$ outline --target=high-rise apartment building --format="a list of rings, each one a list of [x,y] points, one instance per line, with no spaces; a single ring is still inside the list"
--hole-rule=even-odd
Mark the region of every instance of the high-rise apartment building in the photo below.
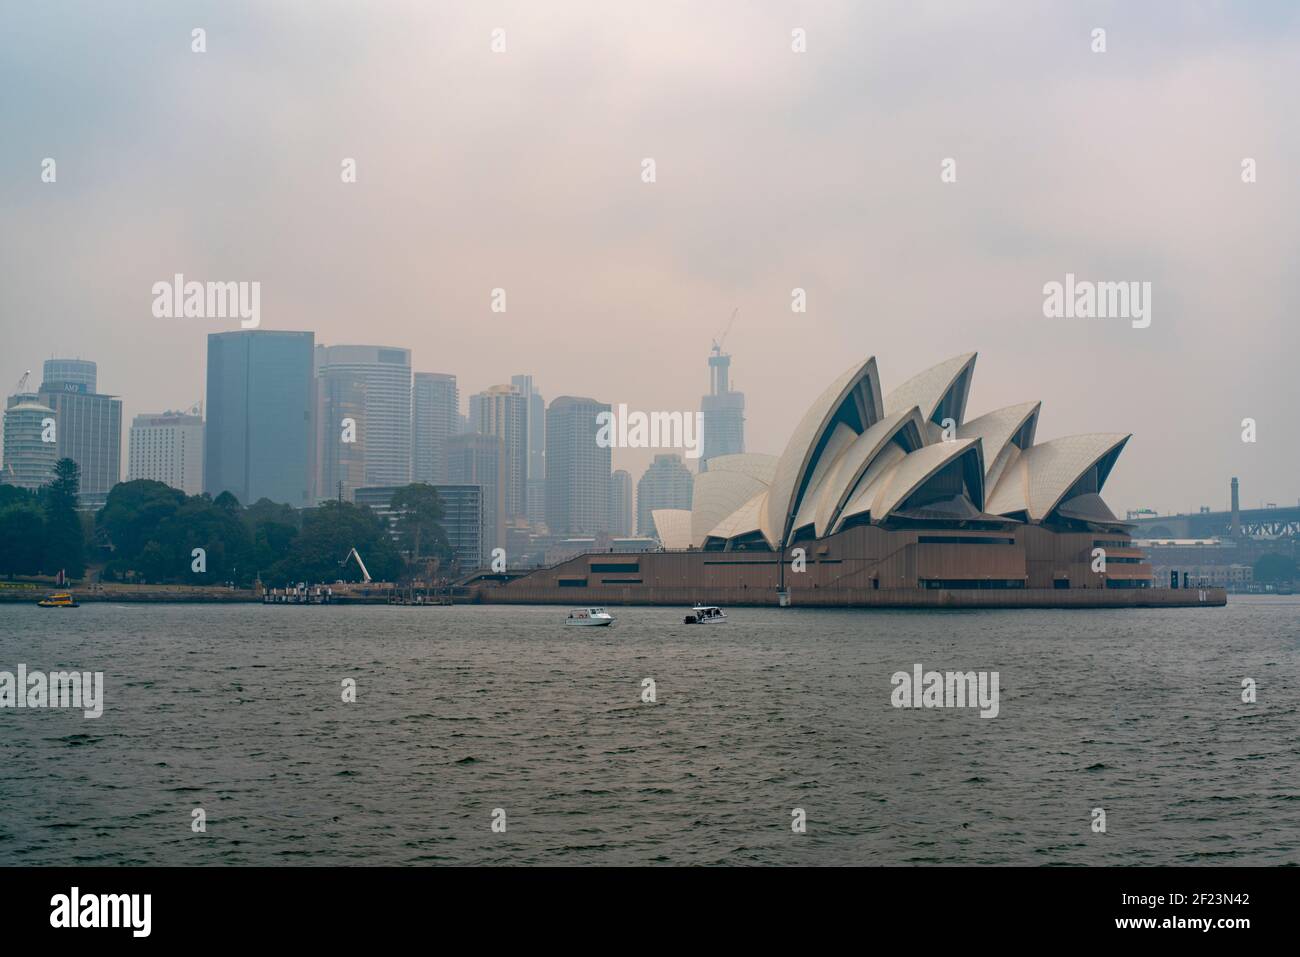
[[[412,410],[412,481],[434,484],[446,483],[448,478],[446,441],[459,432],[459,393],[456,377],[448,374],[416,372],[414,376]]]
[[[532,375],[517,375],[512,377],[512,384],[525,396],[527,413],[526,424],[528,438],[527,467],[525,494],[525,513],[531,526],[544,525],[546,508],[545,487],[546,476],[545,461],[546,434],[545,429],[545,401],[537,389]]]
[[[34,393],[23,393],[8,397],[3,424],[3,459],[0,463],[0,484],[8,484],[34,491],[52,480],[58,456],[56,441],[49,441],[53,436],[49,426],[57,425],[54,410],[41,402]]]
[[[611,406],[586,397],[561,396],[551,402],[546,413],[547,524],[552,535],[577,537],[608,532],[611,465],[611,448],[597,442],[598,414],[611,412]]]
[[[204,449],[204,491],[215,497],[228,490],[246,505],[264,498],[302,508],[315,503],[316,456],[315,451],[316,390],[313,333],[264,330],[242,330],[208,335],[205,444]]]
[[[505,518],[510,523],[525,516],[526,479],[528,464],[527,399],[514,385],[497,385],[471,397],[472,419],[478,432],[501,439],[505,458],[505,481],[504,496]]]

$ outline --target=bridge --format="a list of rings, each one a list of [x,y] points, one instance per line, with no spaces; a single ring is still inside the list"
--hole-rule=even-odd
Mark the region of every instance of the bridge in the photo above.
[[[1175,539],[1230,538],[1232,533],[1232,511],[1209,512],[1136,518],[1127,520],[1134,527],[1133,538]],[[1251,509],[1240,509],[1239,514],[1240,535],[1250,538],[1268,538],[1300,536],[1300,505],[1294,506]]]

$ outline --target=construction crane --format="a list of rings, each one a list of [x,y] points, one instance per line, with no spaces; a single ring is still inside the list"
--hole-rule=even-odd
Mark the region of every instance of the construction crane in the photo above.
[[[369,584],[372,580],[360,556],[355,547],[352,547],[349,553],[339,565],[346,566],[349,560],[355,557],[356,562],[360,568],[363,575],[363,580]]]
[[[739,311],[737,306],[733,311],[724,330],[721,335],[713,340],[712,345],[712,353],[715,355],[721,355],[722,346],[734,323]]]
[[[25,391],[31,375],[31,370],[26,370],[18,381],[15,391],[16,394],[23,394]]]

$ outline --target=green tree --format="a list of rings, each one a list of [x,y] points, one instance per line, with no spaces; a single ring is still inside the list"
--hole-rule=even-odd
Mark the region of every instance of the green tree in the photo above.
[[[281,559],[288,554],[293,541],[299,533],[301,517],[291,506],[262,498],[244,510],[242,519],[250,534],[252,543],[251,566],[257,572],[266,573]]]
[[[278,587],[300,581],[312,583],[362,580],[362,575],[355,562],[343,563],[354,546],[362,557],[373,579],[395,582],[402,569],[402,561],[384,522],[367,507],[329,499],[319,507],[303,513],[303,531],[293,539],[287,555],[262,576],[266,584]]]
[[[80,578],[84,574],[85,566],[84,554],[85,546],[81,522],[77,512],[79,497],[79,466],[71,458],[61,458],[55,465],[54,479],[42,488],[46,525],[44,567],[51,574],[63,570],[69,578]]]
[[[16,575],[35,575],[41,572],[45,549],[45,514],[33,500],[0,507],[0,573],[12,579]]]
[[[252,551],[251,536],[241,519],[238,504],[233,508],[202,496],[187,498],[178,510],[159,525],[156,539],[168,561],[168,572],[162,579],[192,584],[215,584],[227,581],[248,582],[254,570],[250,567]],[[195,549],[203,549],[205,572],[194,572]]]
[[[130,562],[140,554],[148,542],[156,537],[159,525],[178,511],[186,501],[185,493],[159,482],[148,480],[136,480],[115,485],[108,496],[105,506],[96,514],[96,526],[107,535],[114,551],[114,559],[111,565],[130,567]]]
[[[134,481],[115,486],[97,519],[98,529],[107,534],[115,553],[106,570],[111,577],[124,577],[131,571],[149,581],[201,584],[212,584],[233,580],[246,583],[254,574],[252,538],[237,500],[226,492],[215,501],[206,495],[187,497],[183,492],[155,481]],[[194,572],[195,548],[203,549],[205,571]]]
[[[414,561],[429,555],[446,556],[450,551],[446,534],[443,527],[444,509],[435,487],[424,483],[413,483],[396,490],[389,505],[397,513],[394,520],[400,543]]]
[[[35,506],[39,505],[37,498],[30,490],[22,487],[8,484],[0,484],[0,510],[15,505],[26,505]]]

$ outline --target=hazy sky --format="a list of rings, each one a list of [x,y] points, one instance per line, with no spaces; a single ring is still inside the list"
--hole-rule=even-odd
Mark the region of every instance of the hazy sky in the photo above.
[[[206,334],[239,327],[236,320],[154,319],[151,286],[179,272],[191,280],[260,280],[262,328],[315,330],[318,342],[409,346],[416,370],[456,373],[464,396],[530,372],[546,397],[581,393],[646,411],[696,409],[706,387],[709,342],[741,308],[726,345],[747,404],[748,450],[776,452],[820,388],[859,357],[876,354],[885,388],[957,352],[980,352],[968,414],[1041,398],[1040,440],[1086,430],[1135,433],[1105,491],[1112,508],[1226,506],[1229,475],[1241,476],[1243,505],[1300,498],[1297,263],[1300,244],[1300,5],[1284,2],[1005,3],[555,2],[0,2],[0,386],[8,393],[23,371],[56,354],[97,360],[101,389],[122,395],[126,415],[185,406],[204,396]],[[1043,317],[1043,285],[1070,272],[1082,279],[1152,282],[1152,324]],[[639,475],[651,453],[615,450],[615,465]],[[791,288],[807,289],[808,312],[791,313]],[[1241,419],[1258,420],[1258,443],[1241,442]],[[489,311],[492,288],[506,288],[508,312]],[[358,183],[340,182],[343,158],[356,158]],[[57,160],[57,183],[41,182],[43,158]],[[957,183],[941,183],[940,163],[956,159]],[[206,29],[207,53],[191,52],[193,28]],[[807,53],[791,52],[792,29],[806,30]],[[1258,182],[1242,183],[1244,157],[1256,160]],[[641,182],[642,159],[655,159],[657,182]],[[506,53],[491,52],[492,29],[505,29]],[[1106,29],[1106,53],[1091,52],[1095,27]]]

